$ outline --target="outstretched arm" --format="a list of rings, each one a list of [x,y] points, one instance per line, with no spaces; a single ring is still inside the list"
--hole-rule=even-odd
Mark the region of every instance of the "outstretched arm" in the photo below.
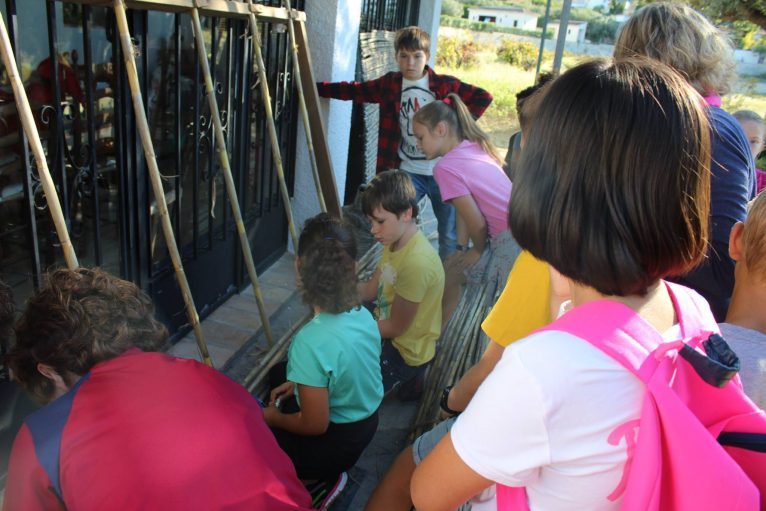
[[[360,103],[380,103],[383,99],[383,94],[382,77],[376,79],[363,82],[354,81],[354,82],[343,81],[339,82],[320,82],[316,83],[318,92],[321,97],[345,100],[351,100]]]

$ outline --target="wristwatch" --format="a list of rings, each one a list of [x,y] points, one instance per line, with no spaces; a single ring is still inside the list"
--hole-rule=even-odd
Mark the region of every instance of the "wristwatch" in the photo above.
[[[456,251],[461,252],[467,252],[469,249],[469,247],[465,245],[457,244],[456,247]]]
[[[449,394],[454,385],[449,385],[443,389],[440,401],[440,407],[443,411],[451,416],[455,416],[460,414],[460,411],[456,411],[452,409],[448,406],[448,402]]]

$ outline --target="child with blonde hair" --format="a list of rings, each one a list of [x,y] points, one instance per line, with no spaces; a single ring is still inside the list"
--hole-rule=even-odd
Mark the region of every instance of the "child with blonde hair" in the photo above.
[[[719,325],[724,338],[739,356],[741,365],[740,373],[745,391],[759,407],[766,408],[766,313],[766,234],[766,194],[761,193],[753,202],[745,222],[735,224],[730,235],[729,254],[735,262],[735,286],[725,323]]]
[[[445,262],[445,288],[442,317],[444,324],[448,321],[459,299],[461,284],[467,280],[472,284],[486,283],[488,298],[493,299],[506,279],[520,250],[508,229],[507,208],[511,193],[511,181],[502,169],[502,160],[487,136],[476,123],[466,106],[456,94],[449,94],[444,100],[431,103],[421,108],[413,119],[413,129],[420,148],[429,159],[440,158],[434,168],[434,176],[443,199],[456,207],[458,251]]]

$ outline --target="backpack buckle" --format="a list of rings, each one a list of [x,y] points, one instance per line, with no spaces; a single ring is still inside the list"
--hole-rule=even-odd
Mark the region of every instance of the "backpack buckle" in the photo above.
[[[740,363],[737,355],[719,334],[711,334],[707,340],[702,343],[705,353],[704,354],[685,344],[679,353],[694,369],[705,382],[719,388],[723,387],[736,375],[740,368]]]

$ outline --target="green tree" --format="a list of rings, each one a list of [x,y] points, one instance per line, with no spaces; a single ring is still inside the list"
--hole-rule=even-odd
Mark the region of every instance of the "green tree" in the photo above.
[[[609,0],[609,14],[616,15],[624,13],[625,8],[626,4],[625,0]]]
[[[766,0],[690,0],[690,5],[706,15],[711,19],[715,21],[733,22],[744,19],[757,26],[766,29]]]
[[[753,44],[750,49],[755,52],[759,54],[761,57],[766,56],[766,40],[764,39],[760,39],[756,41]]]
[[[441,14],[446,15],[452,16],[459,17],[463,16],[464,12],[464,8],[462,4],[457,0],[443,0]]]

